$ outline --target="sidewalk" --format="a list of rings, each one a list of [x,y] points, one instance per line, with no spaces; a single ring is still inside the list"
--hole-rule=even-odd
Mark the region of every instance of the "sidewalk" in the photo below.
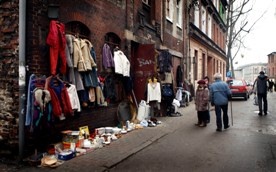
[[[114,166],[133,154],[143,149],[157,140],[161,138],[169,133],[174,132],[181,125],[183,125],[183,121],[188,114],[194,113],[194,103],[190,101],[190,105],[187,107],[179,108],[179,112],[181,112],[184,116],[176,117],[158,117],[157,119],[163,123],[154,127],[149,127],[142,129],[138,129],[130,132],[124,135],[119,139],[115,141],[111,142],[111,144],[94,150],[86,154],[72,159],[64,162],[63,164],[58,167],[54,169],[46,167],[40,167],[42,168],[34,167],[25,167],[17,171],[25,172],[30,172],[39,170],[40,171],[47,171],[72,172],[79,171],[83,172],[90,171],[104,171]]]

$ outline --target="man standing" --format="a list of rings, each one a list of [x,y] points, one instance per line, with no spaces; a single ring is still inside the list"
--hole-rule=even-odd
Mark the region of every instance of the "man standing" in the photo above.
[[[262,112],[263,112],[262,109],[264,110],[264,115],[266,115],[267,115],[268,104],[267,103],[267,93],[268,87],[267,87],[269,83],[268,82],[268,78],[265,74],[264,71],[260,71],[259,75],[255,81],[253,87],[254,93],[255,95],[257,91],[258,103],[259,107],[259,111],[258,115],[261,116],[263,115]]]
[[[215,82],[210,85],[210,93],[211,105],[214,106],[215,106],[216,120],[217,127],[216,131],[221,132],[222,130],[222,126],[221,111],[223,111],[223,121],[224,129],[226,129],[230,127],[229,125],[228,108],[228,99],[231,98],[231,91],[227,83],[222,81],[222,76],[220,73],[216,73],[214,76],[214,78]]]

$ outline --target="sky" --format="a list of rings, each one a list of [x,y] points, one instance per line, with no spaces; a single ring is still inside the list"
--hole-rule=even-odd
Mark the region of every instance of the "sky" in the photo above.
[[[236,68],[243,65],[261,62],[267,62],[267,55],[273,52],[276,52],[276,0],[250,0],[251,4],[248,8],[252,6],[252,10],[249,14],[247,18],[248,26],[252,26],[255,21],[257,21],[249,34],[247,34],[243,41],[245,48],[241,48],[238,54],[234,60],[234,68]],[[263,17],[261,17],[262,15],[263,13]],[[257,19],[260,18],[260,20]]]

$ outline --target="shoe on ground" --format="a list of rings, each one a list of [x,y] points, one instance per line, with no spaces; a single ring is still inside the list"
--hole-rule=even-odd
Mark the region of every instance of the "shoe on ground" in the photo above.
[[[207,125],[203,123],[204,124],[199,125],[199,127],[206,127]]]
[[[264,115],[267,115],[267,112],[264,112]]]
[[[262,113],[258,113],[259,116],[262,116]]]
[[[200,126],[202,124],[200,123],[196,123],[195,126]]]
[[[223,130],[221,128],[217,128],[216,130],[217,132],[221,132]]]
[[[223,128],[226,129],[227,129],[231,126],[229,125],[228,125]]]

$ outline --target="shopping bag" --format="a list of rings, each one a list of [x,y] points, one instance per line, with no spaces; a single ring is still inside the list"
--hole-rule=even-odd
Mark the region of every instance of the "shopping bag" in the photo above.
[[[141,102],[139,104],[137,118],[137,120],[141,121],[147,119],[149,116],[150,110],[150,106],[148,105],[147,104],[145,100],[141,100]]]
[[[254,103],[253,104],[257,106],[258,104],[258,99],[256,95],[254,95],[254,99],[253,97]]]

